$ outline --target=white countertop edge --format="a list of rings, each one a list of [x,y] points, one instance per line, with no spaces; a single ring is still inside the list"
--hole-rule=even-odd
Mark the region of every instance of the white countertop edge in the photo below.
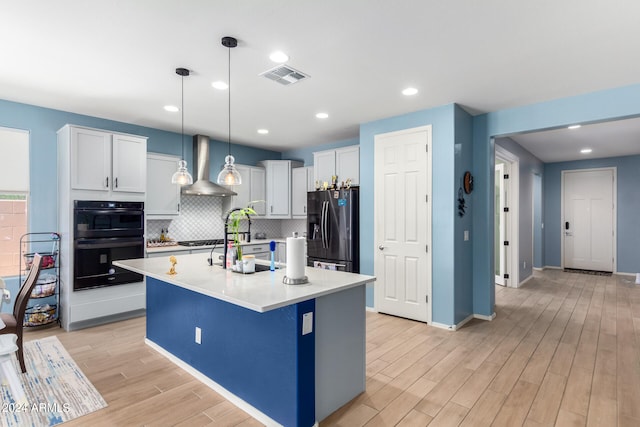
[[[273,303],[257,304],[219,292],[188,283],[180,280],[183,276],[179,274],[172,276],[165,273],[160,274],[131,264],[133,262],[154,259],[144,258],[144,259],[116,261],[112,264],[156,279],[165,282],[245,308],[261,313],[317,298],[366,284],[375,281],[376,277],[357,274],[353,273],[354,281],[336,287],[319,289],[294,297],[289,297]],[[246,277],[262,277],[266,279],[275,274],[275,281],[279,286],[297,288],[301,291],[306,287],[312,287],[314,283],[301,285],[285,285],[282,281],[287,270],[283,268],[273,272],[267,271],[251,274]],[[210,267],[204,266],[209,270],[212,277],[219,275],[222,281],[228,272],[219,266]],[[200,255],[180,255],[180,258],[198,257]],[[239,273],[229,273],[240,277],[244,276]],[[220,269],[216,271],[210,271],[214,268]],[[177,268],[180,269],[180,261]]]

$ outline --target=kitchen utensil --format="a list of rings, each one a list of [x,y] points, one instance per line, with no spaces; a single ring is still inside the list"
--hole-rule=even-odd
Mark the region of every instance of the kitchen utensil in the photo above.
[[[271,255],[270,258],[270,271],[275,271],[275,256],[276,242],[274,241],[270,241],[270,245],[269,243]]]

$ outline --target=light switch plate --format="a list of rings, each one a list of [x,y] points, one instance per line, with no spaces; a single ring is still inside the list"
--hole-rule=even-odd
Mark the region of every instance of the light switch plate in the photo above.
[[[313,312],[303,313],[302,334],[303,335],[305,335],[313,332]]]
[[[468,241],[469,239],[469,230],[464,230],[464,241]]]
[[[197,344],[201,344],[201,329],[200,327],[196,327],[195,330],[195,341]]]

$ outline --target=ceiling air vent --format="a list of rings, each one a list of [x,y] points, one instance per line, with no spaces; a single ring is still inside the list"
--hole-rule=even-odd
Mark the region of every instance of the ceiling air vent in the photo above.
[[[281,65],[261,73],[260,75],[283,85],[288,85],[296,83],[309,77],[309,76],[287,65]]]

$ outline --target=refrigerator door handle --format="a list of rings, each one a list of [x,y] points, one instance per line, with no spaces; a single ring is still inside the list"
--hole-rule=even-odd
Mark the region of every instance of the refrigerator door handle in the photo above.
[[[327,201],[323,202],[323,248],[328,249],[329,244],[328,229],[328,217],[329,203],[330,202]]]

